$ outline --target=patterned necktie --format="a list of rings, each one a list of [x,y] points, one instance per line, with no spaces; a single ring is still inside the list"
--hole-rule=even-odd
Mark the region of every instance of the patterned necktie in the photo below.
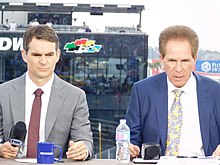
[[[37,148],[36,150],[37,143],[39,140],[39,131],[40,123],[41,105],[41,96],[43,93],[44,92],[40,89],[38,89],[33,93],[35,94],[35,98],[33,102],[31,115],[30,120],[28,131],[28,135],[27,150],[27,157],[32,158],[36,158]]]
[[[172,104],[170,112],[168,116],[168,130],[167,135],[166,152],[166,156],[175,156],[179,155],[179,148],[180,137],[182,122],[182,106],[180,97],[183,92],[182,90],[176,89],[172,92],[174,92],[175,96],[174,100]]]

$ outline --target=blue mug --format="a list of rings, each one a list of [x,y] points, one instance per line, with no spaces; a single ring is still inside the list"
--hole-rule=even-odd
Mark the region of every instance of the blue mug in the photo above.
[[[61,160],[62,159],[63,151],[62,153],[62,148],[60,146],[56,145],[52,142],[38,142],[37,145],[37,163],[42,164],[54,164],[52,163],[57,162]],[[59,150],[59,158],[55,158],[55,152],[54,154],[56,148],[57,149]]]

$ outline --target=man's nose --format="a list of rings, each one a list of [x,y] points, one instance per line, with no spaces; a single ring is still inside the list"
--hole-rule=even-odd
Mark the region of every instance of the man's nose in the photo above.
[[[181,61],[177,61],[175,69],[177,72],[181,72],[183,70],[182,63]]]
[[[41,56],[40,59],[40,63],[42,64],[46,64],[47,63],[47,59],[46,56]]]

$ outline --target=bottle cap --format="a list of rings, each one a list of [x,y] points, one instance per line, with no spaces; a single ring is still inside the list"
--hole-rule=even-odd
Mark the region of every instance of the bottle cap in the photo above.
[[[120,119],[120,123],[126,123],[126,120],[124,119]]]

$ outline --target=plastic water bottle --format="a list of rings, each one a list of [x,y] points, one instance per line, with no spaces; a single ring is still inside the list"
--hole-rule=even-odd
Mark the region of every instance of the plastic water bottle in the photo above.
[[[116,129],[116,161],[120,163],[129,163],[130,161],[129,142],[130,144],[130,130],[126,123],[126,120],[121,118],[120,123]]]

